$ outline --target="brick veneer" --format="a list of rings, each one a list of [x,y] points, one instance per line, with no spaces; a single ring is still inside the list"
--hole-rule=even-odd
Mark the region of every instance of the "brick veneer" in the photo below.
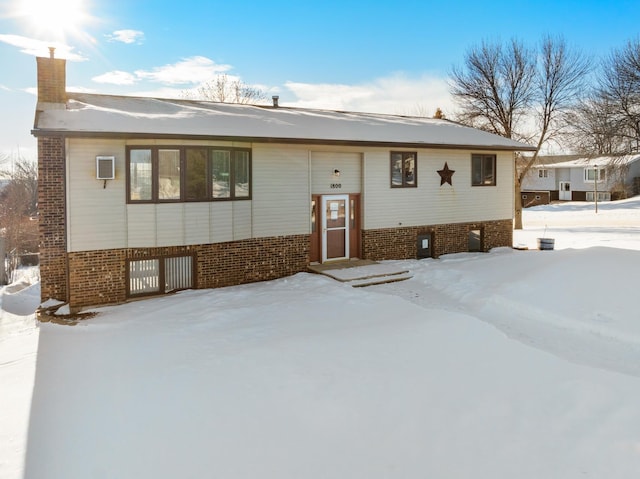
[[[308,235],[287,236],[250,239],[240,241],[202,245],[106,250],[69,253],[69,264],[71,289],[69,303],[72,309],[78,310],[82,307],[125,302],[126,296],[127,259],[136,259],[194,255],[196,259],[195,267],[197,274],[195,288],[213,288],[274,279],[305,271],[309,262],[309,249],[310,241]]]
[[[464,252],[468,251],[469,239],[469,232],[473,230],[481,230],[483,252],[493,248],[505,246],[511,247],[513,243],[513,223],[511,219],[506,220],[490,221],[474,223],[464,223],[437,225],[363,230],[362,234],[364,258],[373,260],[406,259],[417,258],[417,236],[429,233],[433,236],[433,253],[435,257],[445,254]]]
[[[119,249],[69,253],[70,289],[69,304],[75,310],[88,306],[119,303],[126,301],[127,260],[135,259],[193,255],[196,260],[196,288],[214,288],[274,279],[305,271],[309,262],[310,240],[308,235],[285,236],[249,239],[240,241],[199,245],[167,247]],[[369,230],[362,231],[364,258],[378,260],[416,258],[416,235],[431,233],[433,237],[433,250],[436,257],[444,254],[468,251],[469,231],[476,230],[482,231],[482,246],[485,251],[495,247],[512,246],[512,219],[495,221]]]
[[[70,274],[69,278],[70,286],[69,303],[72,310],[83,306],[118,303],[126,301],[126,267],[127,249],[113,249],[111,250],[103,250],[69,253],[69,268]]]
[[[200,247],[198,266],[198,286],[204,288],[219,287],[274,279],[305,271],[309,263],[310,245],[310,239],[309,235],[284,236],[252,239],[243,241],[211,244]]]
[[[41,283],[41,297],[43,301],[51,298],[67,302],[67,264],[65,178],[65,158],[64,139],[60,137],[38,137],[38,190],[40,267]]]

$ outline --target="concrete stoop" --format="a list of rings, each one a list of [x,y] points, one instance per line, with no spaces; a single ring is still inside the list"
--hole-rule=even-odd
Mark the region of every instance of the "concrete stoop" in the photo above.
[[[413,276],[409,271],[390,264],[380,263],[370,260],[362,260],[357,259],[351,260],[320,264],[313,264],[309,266],[309,270],[315,273],[331,277],[332,279],[349,284],[354,287],[364,287],[408,280]]]

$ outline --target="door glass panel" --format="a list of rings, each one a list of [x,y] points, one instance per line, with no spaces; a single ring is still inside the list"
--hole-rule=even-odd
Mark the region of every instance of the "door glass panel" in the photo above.
[[[311,232],[314,233],[317,231],[316,218],[316,201],[317,200],[313,199],[311,205]]]
[[[330,200],[326,202],[326,214],[327,228],[341,228],[346,227],[345,208],[345,200]]]
[[[351,198],[350,203],[350,211],[349,209],[350,215],[350,228],[355,229],[356,226],[355,221],[355,200]]]
[[[349,243],[350,233],[349,233],[351,218],[349,210],[349,198],[347,195],[323,196],[321,202],[316,205],[320,207],[322,214],[315,220],[321,222],[318,229],[322,229],[322,261],[345,258],[349,258]]]

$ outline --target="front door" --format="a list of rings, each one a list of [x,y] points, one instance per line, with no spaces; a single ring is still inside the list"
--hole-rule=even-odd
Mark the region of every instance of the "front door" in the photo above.
[[[571,201],[572,197],[571,188],[570,182],[564,181],[560,181],[559,184],[559,200],[564,201]]]
[[[349,209],[349,195],[332,195],[330,196],[322,196],[322,261],[345,259],[349,258]]]

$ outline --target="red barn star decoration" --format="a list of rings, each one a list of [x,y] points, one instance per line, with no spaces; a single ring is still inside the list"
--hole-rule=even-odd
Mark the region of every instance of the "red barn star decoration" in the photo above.
[[[444,168],[440,170],[437,170],[437,172],[440,176],[441,177],[441,181],[440,186],[441,186],[446,183],[452,185],[452,176],[455,172],[455,170],[453,170],[449,169],[447,162],[445,162]]]

